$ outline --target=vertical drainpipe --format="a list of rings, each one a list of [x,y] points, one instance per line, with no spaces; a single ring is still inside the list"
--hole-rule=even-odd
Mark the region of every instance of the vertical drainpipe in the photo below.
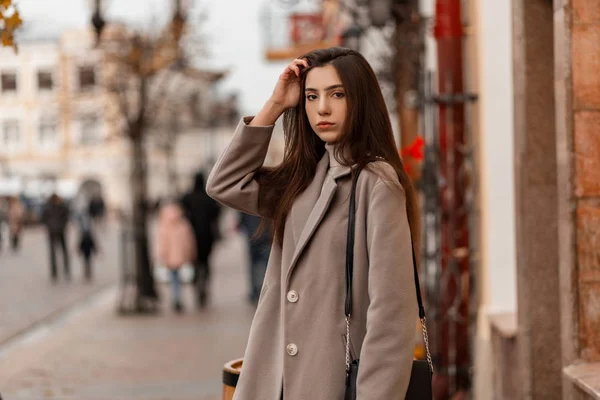
[[[461,170],[464,159],[461,149],[465,141],[465,116],[463,78],[463,31],[461,13],[461,0],[436,0],[434,34],[437,45],[438,93],[439,119],[439,172],[440,176],[439,199],[441,207],[441,270],[439,308],[440,317],[434,322],[437,326],[436,348],[437,374],[434,380],[434,398],[439,399],[448,399],[470,387],[469,320],[469,222],[465,204],[465,184]]]

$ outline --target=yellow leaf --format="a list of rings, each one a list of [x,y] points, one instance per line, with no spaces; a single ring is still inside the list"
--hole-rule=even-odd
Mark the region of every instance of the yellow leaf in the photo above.
[[[2,46],[12,46],[13,44],[13,38],[11,33],[5,30],[2,32],[1,38]]]
[[[21,25],[22,21],[18,12],[14,12],[12,16],[5,20],[5,29],[11,31],[15,29]]]

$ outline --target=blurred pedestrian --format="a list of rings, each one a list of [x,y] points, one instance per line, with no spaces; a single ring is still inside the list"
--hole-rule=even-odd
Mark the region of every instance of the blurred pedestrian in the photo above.
[[[52,194],[45,206],[43,211],[42,220],[48,232],[50,256],[51,278],[54,282],[58,279],[56,255],[56,248],[59,247],[62,249],[62,254],[64,269],[64,276],[68,281],[70,278],[70,269],[68,249],[66,243],[66,230],[69,218],[69,210],[63,199],[56,194]]]
[[[104,224],[106,212],[106,208],[104,200],[101,195],[97,194],[92,197],[89,202],[88,209],[87,211],[93,223],[98,226],[104,228]]]
[[[159,263],[168,268],[170,275],[172,290],[172,303],[174,311],[179,312],[183,312],[183,306],[181,300],[181,288],[180,284],[179,271],[181,267],[194,261],[196,257],[196,249],[193,228],[184,214],[182,206],[173,200],[163,205],[160,209],[157,223],[156,246],[157,259]]]
[[[271,238],[270,233],[266,230],[262,232],[258,233],[258,229],[260,224],[260,217],[241,212],[240,225],[241,230],[245,233],[247,240],[250,258],[249,267],[249,277],[250,285],[249,300],[252,304],[257,305],[264,279],[270,254],[271,244]]]
[[[18,197],[14,196],[9,199],[9,205],[7,215],[7,219],[9,230],[9,235],[11,242],[11,247],[14,252],[18,251],[20,244],[20,237],[22,228],[22,224],[24,215],[24,208],[21,202]]]
[[[6,199],[2,197],[0,197],[0,252],[2,251],[3,247],[3,237],[4,226],[7,219],[8,209],[8,203]]]
[[[79,222],[79,237],[78,250],[83,259],[84,267],[84,279],[89,283],[92,279],[92,257],[98,252],[98,247],[93,232],[91,218],[88,213],[83,213],[78,216]]]
[[[220,212],[220,207],[217,202],[208,196],[205,189],[205,180],[202,172],[198,172],[195,176],[193,189],[183,197],[182,202],[186,215],[191,223],[194,231],[196,243],[196,259],[194,263],[194,280],[196,291],[196,300],[198,305],[202,308],[206,306],[209,300],[209,292],[210,270],[209,259],[214,243],[218,238],[218,223]]]

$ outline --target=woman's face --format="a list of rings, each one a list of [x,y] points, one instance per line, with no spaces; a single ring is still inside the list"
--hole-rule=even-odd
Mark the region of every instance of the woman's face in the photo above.
[[[347,109],[347,103],[346,94],[344,88],[336,70],[332,65],[328,65],[321,67],[315,67],[308,71],[305,83],[305,110],[307,114],[309,122],[314,132],[318,135],[320,139],[328,143],[334,142],[340,138],[344,133],[342,130],[346,119]]]

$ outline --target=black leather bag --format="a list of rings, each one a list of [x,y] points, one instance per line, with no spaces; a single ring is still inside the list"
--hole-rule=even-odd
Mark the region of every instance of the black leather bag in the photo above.
[[[352,309],[352,288],[354,248],[355,222],[355,207],[356,187],[360,170],[359,168],[355,174],[353,179],[350,199],[346,255],[346,301],[345,305],[346,325],[347,330],[346,335],[346,387],[345,400],[356,400],[357,396],[357,380],[359,365],[359,359],[350,360],[350,320]],[[410,400],[433,400],[432,385],[433,366],[430,355],[426,325],[425,314],[421,296],[419,280],[414,251],[414,245],[412,245],[412,254],[415,285],[419,311],[419,317],[421,321],[427,357],[427,361],[417,360],[413,361],[410,380],[405,399]]]

